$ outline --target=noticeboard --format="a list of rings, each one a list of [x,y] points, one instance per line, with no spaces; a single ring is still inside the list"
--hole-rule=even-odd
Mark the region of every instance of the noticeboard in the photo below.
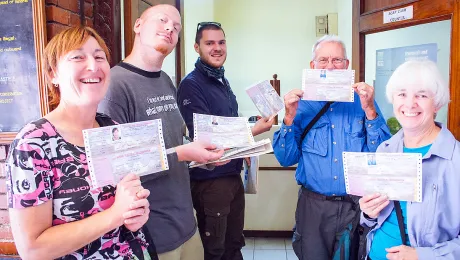
[[[0,143],[7,143],[12,140],[18,131],[26,124],[33,120],[40,118],[48,111],[46,89],[44,82],[44,76],[41,63],[46,36],[45,37],[44,0],[0,0],[0,16],[2,21],[0,24]]]

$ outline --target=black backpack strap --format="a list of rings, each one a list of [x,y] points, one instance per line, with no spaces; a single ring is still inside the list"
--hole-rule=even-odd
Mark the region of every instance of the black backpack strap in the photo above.
[[[100,113],[96,113],[96,120],[101,127],[115,125],[116,123],[108,116],[104,114]]]
[[[142,230],[145,236],[146,240],[148,244],[148,248],[147,249],[149,254],[151,258],[151,260],[159,260],[159,259],[156,248],[149,231],[146,225],[145,224],[142,228]]]
[[[127,241],[134,255],[140,260],[144,260],[144,256],[141,245],[137,239],[136,235],[125,227],[123,224],[121,227],[120,225],[120,240],[123,241]]]
[[[407,241],[404,226],[404,221],[402,213],[402,209],[399,201],[394,201],[394,204],[397,217],[400,234],[402,241],[403,245],[407,245]]]
[[[302,143],[305,137],[310,130],[319,119],[322,115],[324,115],[328,108],[330,107],[333,102],[332,101],[328,101],[310,122],[306,127],[301,135],[300,144]]]

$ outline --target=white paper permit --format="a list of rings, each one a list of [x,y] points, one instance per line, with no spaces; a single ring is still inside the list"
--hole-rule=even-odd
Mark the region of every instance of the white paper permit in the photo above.
[[[217,146],[217,148],[230,148],[247,146],[255,143],[247,117],[225,117],[193,113],[194,133],[194,141],[201,140],[209,142]]]
[[[269,138],[258,141],[251,145],[243,147],[238,147],[226,150],[221,158],[217,160],[204,163],[191,162],[189,166],[191,168],[197,167],[202,165],[220,162],[234,159],[241,158],[257,156],[273,152],[273,149],[271,144],[271,140]]]
[[[419,153],[371,153],[343,152],[343,163],[346,191],[349,194],[361,196],[377,193],[386,194],[390,200],[394,200],[420,202],[422,201],[422,155]]]
[[[249,96],[263,117],[271,119],[275,117],[284,107],[283,101],[271,84],[266,80],[246,88],[246,91]]]
[[[153,120],[109,126],[83,130],[85,147],[89,171],[91,176],[92,184],[94,188],[101,187],[108,185],[115,185],[125,176],[131,172],[140,176],[155,173],[169,169],[163,136],[162,125],[161,119]]]
[[[302,79],[302,90],[304,91],[303,100],[320,101],[350,102],[354,102],[354,90],[352,86],[355,80],[355,70],[336,70],[314,69],[304,69]]]

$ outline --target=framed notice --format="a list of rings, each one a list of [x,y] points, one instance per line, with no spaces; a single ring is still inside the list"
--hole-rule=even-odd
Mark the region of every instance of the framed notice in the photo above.
[[[0,16],[2,21],[0,27],[0,143],[10,143],[18,131],[26,124],[41,117],[48,112],[47,92],[44,81],[44,73],[41,62],[46,39],[45,28],[44,8],[45,6],[44,0],[0,0]]]

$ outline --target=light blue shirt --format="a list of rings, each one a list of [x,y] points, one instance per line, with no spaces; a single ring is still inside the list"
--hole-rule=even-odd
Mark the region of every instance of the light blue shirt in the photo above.
[[[274,153],[280,164],[286,167],[298,163],[295,177],[298,184],[312,191],[325,195],[346,195],[342,158],[342,151],[359,152],[374,152],[380,143],[390,138],[390,132],[376,103],[375,105],[378,115],[374,120],[367,120],[358,96],[355,92],[354,102],[339,102],[333,103],[326,113],[322,116],[309,132],[300,145],[300,138],[304,129],[325,104],[326,102],[307,101],[301,100],[293,123],[290,127],[282,124],[280,129],[274,133],[273,142]]]
[[[396,246],[402,245],[402,241],[399,226],[397,215],[395,209],[393,209],[388,218],[384,222],[380,229],[376,230],[370,250],[369,257],[373,260],[387,260],[386,255],[387,253],[385,249],[390,248]],[[410,246],[410,242],[407,233],[407,201],[400,201],[404,225],[404,233],[406,237],[406,245]],[[417,148],[408,148],[404,147],[403,150],[404,153],[419,153],[423,156],[428,152],[431,147],[431,144],[425,146]]]
[[[422,163],[422,203],[407,202],[407,228],[410,245],[416,249],[419,260],[445,259],[460,259],[460,208],[459,204],[460,198],[460,144],[446,127],[439,123],[435,123],[442,128],[430,149],[423,158]],[[380,229],[393,210],[394,205],[391,201],[388,206],[382,210],[376,220],[367,220],[361,213],[361,223],[370,227],[375,226],[367,236],[367,253],[373,241],[376,231]],[[380,145],[377,152],[403,152],[403,131],[401,130],[394,136]]]

